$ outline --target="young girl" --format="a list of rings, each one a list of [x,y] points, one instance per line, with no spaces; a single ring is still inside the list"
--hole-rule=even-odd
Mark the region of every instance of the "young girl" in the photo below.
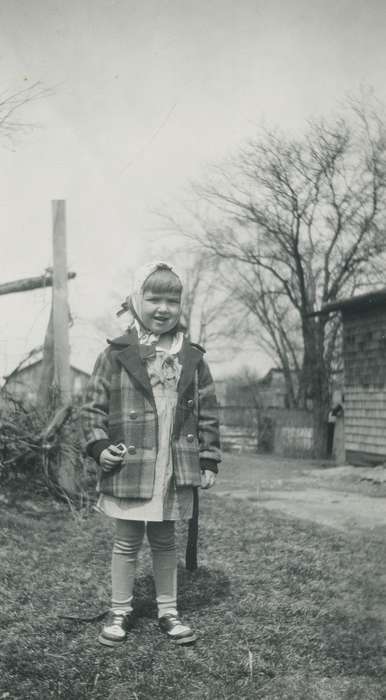
[[[177,610],[177,570],[175,536],[175,520],[192,518],[193,487],[209,488],[214,485],[220,459],[217,405],[212,377],[203,356],[204,350],[186,339],[179,324],[182,287],[181,279],[173,266],[162,262],[154,262],[140,269],[135,279],[133,291],[126,305],[134,318],[126,334],[109,342],[109,346],[98,358],[89,385],[87,401],[82,410],[83,429],[89,453],[100,466],[98,484],[98,509],[116,521],[116,532],[112,555],[112,600],[110,618],[98,638],[102,644],[113,646],[123,643],[133,624],[132,597],[137,557],[146,530],[151,549],[160,629],[179,644],[191,643],[197,638],[191,628],[180,621]]]

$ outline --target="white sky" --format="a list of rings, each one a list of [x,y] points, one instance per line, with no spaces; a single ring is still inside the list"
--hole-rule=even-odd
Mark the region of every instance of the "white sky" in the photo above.
[[[0,181],[1,281],[39,274],[51,263],[51,199],[62,198],[67,201],[69,267],[78,273],[77,281],[71,283],[71,307],[79,323],[80,334],[95,354],[95,342],[85,319],[105,311],[114,312],[110,296],[112,288],[125,293],[123,271],[147,258],[159,223],[154,211],[179,201],[189,180],[205,174],[205,165],[228,155],[263,122],[287,129],[300,129],[308,117],[331,113],[348,92],[358,93],[361,85],[372,85],[377,96],[386,103],[386,4],[381,0],[286,0],[117,0],[0,0],[0,89],[14,91],[38,80],[55,89],[53,95],[28,107],[22,116],[41,125],[1,151]],[[40,291],[0,298],[0,376],[13,368],[20,355],[42,341],[50,300],[48,292]],[[261,369],[268,369],[270,362],[261,358]]]

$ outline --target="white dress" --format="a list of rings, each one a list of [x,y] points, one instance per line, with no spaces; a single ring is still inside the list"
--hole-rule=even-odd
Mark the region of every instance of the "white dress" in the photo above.
[[[181,371],[181,367],[176,356],[181,342],[173,344],[169,352],[156,346],[156,357],[147,360],[147,369],[152,387],[158,415],[158,451],[155,468],[155,477],[153,497],[147,500],[121,498],[100,494],[97,504],[97,509],[110,517],[129,520],[150,521],[177,520],[190,519],[192,515],[193,499],[193,490],[191,486],[185,487],[176,487],[173,480],[172,443],[172,435],[177,399],[177,386]]]

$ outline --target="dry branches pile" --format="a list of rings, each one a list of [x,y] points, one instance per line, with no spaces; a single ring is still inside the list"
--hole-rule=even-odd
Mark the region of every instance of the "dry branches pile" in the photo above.
[[[58,488],[55,477],[56,469],[58,462],[69,457],[73,460],[81,461],[81,443],[79,423],[77,413],[72,411],[71,406],[66,406],[57,411],[52,419],[48,411],[39,406],[27,405],[8,393],[3,391],[1,395],[2,400],[0,415],[0,483],[11,485],[15,483],[25,482],[31,487],[45,484],[57,492]]]
[[[42,474],[42,444],[41,435],[48,417],[35,408],[26,408],[23,403],[7,393],[2,393],[2,404],[0,422],[0,482],[5,483],[26,478],[35,479]]]

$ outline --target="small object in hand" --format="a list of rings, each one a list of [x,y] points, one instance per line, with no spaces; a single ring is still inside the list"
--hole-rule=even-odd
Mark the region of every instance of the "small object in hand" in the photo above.
[[[117,452],[123,457],[127,450],[126,446],[122,443],[118,443],[110,447],[110,451],[114,453]]]
[[[126,446],[122,443],[118,443],[116,444],[112,444],[103,450],[100,455],[99,460],[104,472],[110,472],[115,468],[122,465],[125,456],[127,452]]]
[[[123,444],[123,442],[119,442],[118,445],[114,445],[115,449],[122,453],[123,455],[126,451],[126,445]]]

